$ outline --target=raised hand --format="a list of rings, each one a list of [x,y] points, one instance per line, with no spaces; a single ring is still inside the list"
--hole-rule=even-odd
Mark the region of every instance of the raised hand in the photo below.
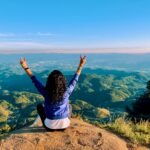
[[[86,62],[86,56],[83,56],[83,58],[80,54],[80,64],[78,64],[82,67]]]
[[[21,58],[20,61],[21,66],[25,69],[25,68],[29,67],[27,65],[26,58]]]
[[[24,68],[26,72],[31,78],[33,76],[32,71],[31,72],[30,67],[29,69],[26,61],[26,58],[21,58],[20,61],[20,63],[23,68],[23,70]]]
[[[80,62],[76,72],[79,76],[80,75],[82,68],[86,61],[86,56],[83,56],[83,58],[80,54]]]

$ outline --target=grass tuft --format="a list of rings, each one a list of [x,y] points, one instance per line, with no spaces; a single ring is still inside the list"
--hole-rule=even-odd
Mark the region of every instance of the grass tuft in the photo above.
[[[125,117],[119,117],[121,118],[117,118],[114,122],[108,123],[103,126],[104,127],[124,137],[128,139],[132,142],[136,144],[141,144],[145,145],[150,146],[150,122],[148,121],[142,121],[141,119],[141,121],[137,123],[133,123],[133,122],[129,120],[124,118]]]

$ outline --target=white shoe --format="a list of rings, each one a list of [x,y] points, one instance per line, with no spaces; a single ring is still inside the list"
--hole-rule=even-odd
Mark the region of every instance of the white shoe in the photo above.
[[[32,125],[30,125],[30,127],[34,127],[39,126],[40,123],[41,125],[41,120],[39,115],[38,115]]]

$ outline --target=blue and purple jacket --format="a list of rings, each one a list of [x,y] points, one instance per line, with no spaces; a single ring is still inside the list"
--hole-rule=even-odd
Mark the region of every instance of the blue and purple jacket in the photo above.
[[[45,91],[45,87],[42,84],[36,77],[37,76],[32,76],[31,79],[38,91],[43,95],[44,99],[44,108],[46,116],[49,119],[53,119],[51,120],[58,119],[62,119],[68,117],[69,117],[69,98],[71,94],[75,87],[78,80],[79,76],[76,72],[73,77],[69,83],[69,85],[68,85],[66,90],[64,94],[61,102],[55,104],[51,103],[51,100],[48,95],[46,89]]]

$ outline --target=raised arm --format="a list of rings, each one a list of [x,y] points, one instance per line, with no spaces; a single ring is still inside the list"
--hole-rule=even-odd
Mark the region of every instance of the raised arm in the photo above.
[[[77,70],[73,77],[69,83],[68,87],[67,88],[67,94],[66,92],[67,96],[70,96],[75,87],[78,80],[80,73],[81,75],[82,68],[84,65],[86,61],[86,56],[82,57],[81,55],[80,58],[80,62],[78,66]]]
[[[46,92],[45,93],[45,89],[41,82],[35,77],[37,76],[34,76],[31,70],[28,66],[26,60],[26,58],[21,58],[20,61],[20,63],[22,67],[25,71],[27,74],[31,79],[38,91],[44,96],[45,96]]]
[[[20,61],[20,63],[23,69],[26,71],[27,75],[29,75],[31,78],[33,76],[32,71],[31,72],[30,67],[29,69],[26,61],[26,58],[21,58]]]

